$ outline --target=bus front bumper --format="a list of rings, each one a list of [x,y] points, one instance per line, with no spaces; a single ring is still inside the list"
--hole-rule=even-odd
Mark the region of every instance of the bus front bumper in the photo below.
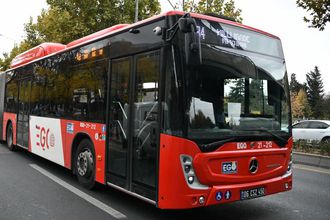
[[[290,190],[292,189],[292,172],[291,174],[262,181],[255,182],[251,183],[240,184],[221,186],[215,186],[211,187],[208,197],[206,200],[205,205],[206,206],[225,203],[256,198]]]

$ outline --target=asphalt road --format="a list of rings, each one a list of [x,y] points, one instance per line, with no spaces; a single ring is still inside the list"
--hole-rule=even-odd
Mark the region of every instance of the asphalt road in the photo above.
[[[294,187],[292,191],[247,201],[190,210],[172,210],[168,211],[160,210],[151,205],[111,188],[99,186],[97,190],[89,191],[80,187],[71,172],[55,164],[22,150],[15,152],[8,151],[5,145],[0,142],[0,220],[41,219],[95,219],[99,220],[104,219],[155,219],[159,220],[178,219],[270,219],[278,220],[285,219],[330,219],[330,170],[295,165],[294,170]]]

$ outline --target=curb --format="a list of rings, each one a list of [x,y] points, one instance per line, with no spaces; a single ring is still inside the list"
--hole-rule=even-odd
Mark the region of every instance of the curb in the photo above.
[[[330,156],[324,156],[312,154],[297,152],[293,152],[293,161],[294,163],[307,165],[319,167],[323,168],[330,169]]]

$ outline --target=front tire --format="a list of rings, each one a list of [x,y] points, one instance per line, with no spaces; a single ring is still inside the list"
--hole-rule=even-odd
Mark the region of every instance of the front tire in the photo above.
[[[11,122],[7,127],[6,134],[6,138],[7,146],[10,151],[14,151],[18,149],[17,148],[13,143],[13,128]]]
[[[88,189],[92,189],[95,185],[95,155],[93,145],[90,140],[86,139],[83,139],[79,144],[76,151],[74,163],[75,165],[75,172],[77,176],[77,178],[80,184],[84,187]]]

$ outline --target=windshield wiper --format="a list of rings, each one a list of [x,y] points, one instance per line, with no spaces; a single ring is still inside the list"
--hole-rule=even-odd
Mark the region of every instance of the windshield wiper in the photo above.
[[[275,142],[281,147],[285,147],[288,143],[288,141],[284,138],[278,135],[273,132],[269,131],[270,130],[259,128],[261,129],[257,129],[245,130],[246,131],[254,131],[263,132],[269,134],[276,139]]]
[[[210,152],[214,151],[219,148],[226,143],[231,142],[237,139],[234,136],[233,138],[229,138],[214,142],[206,144],[203,144],[199,145],[202,152]]]

